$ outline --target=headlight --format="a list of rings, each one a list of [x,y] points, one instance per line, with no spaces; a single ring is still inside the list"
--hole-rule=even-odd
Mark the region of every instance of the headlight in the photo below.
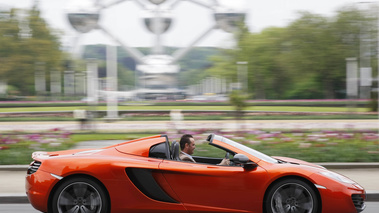
[[[327,177],[334,179],[343,183],[351,184],[355,184],[356,183],[352,180],[344,176],[334,172],[328,171],[323,171],[325,172],[321,172],[319,173]]]

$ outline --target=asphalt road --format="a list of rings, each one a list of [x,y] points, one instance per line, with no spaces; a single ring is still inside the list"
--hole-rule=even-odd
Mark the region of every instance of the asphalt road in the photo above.
[[[16,213],[36,213],[40,212],[36,210],[29,204],[1,204],[0,207],[0,213],[11,213],[9,212]],[[377,213],[379,208],[379,202],[366,202],[367,207],[366,208],[362,213]]]

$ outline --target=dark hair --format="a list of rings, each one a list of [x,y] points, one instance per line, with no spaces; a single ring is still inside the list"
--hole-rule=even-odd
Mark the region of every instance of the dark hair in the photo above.
[[[181,137],[180,142],[180,147],[182,151],[185,147],[186,142],[187,143],[190,144],[191,142],[190,138],[193,138],[193,136],[189,134],[185,134]]]

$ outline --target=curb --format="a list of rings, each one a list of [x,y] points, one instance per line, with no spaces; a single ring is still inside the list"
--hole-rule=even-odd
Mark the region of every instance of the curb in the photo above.
[[[0,171],[24,171],[26,172],[29,166],[30,165],[0,165]]]
[[[366,202],[379,202],[379,191],[370,191],[370,190],[366,192]]]
[[[25,204],[29,203],[29,201],[26,195],[27,194],[0,194],[0,204]]]
[[[354,162],[350,163],[346,163],[342,162],[344,163],[316,163],[314,164],[320,165],[328,169],[361,169],[378,168],[379,170],[379,163],[375,162],[368,162],[356,163]]]

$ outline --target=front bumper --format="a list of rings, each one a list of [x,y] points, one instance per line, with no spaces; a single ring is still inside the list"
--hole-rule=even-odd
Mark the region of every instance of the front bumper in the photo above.
[[[366,195],[364,191],[359,191],[348,189],[341,192],[334,192],[330,190],[326,189],[319,189],[322,199],[322,205],[323,213],[333,213],[338,212],[355,213],[363,211],[366,207],[364,201],[366,197]]]
[[[364,188],[357,184],[345,184],[333,181],[329,181],[328,184],[323,185],[323,187],[318,187],[316,186],[319,192],[321,197],[322,211],[324,213],[333,213],[338,212],[351,213],[355,213],[363,211],[366,207],[365,203],[366,195]]]

